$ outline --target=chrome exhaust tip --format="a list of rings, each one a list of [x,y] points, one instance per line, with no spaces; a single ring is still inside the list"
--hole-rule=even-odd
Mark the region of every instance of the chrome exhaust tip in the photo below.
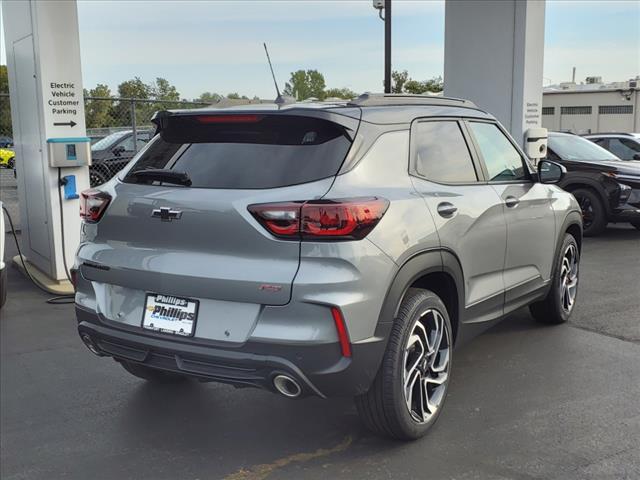
[[[103,355],[98,349],[95,345],[92,339],[88,334],[84,333],[85,334],[81,334],[81,339],[87,348],[93,353],[98,356],[103,356]]]
[[[283,395],[290,398],[295,398],[299,396],[303,392],[298,382],[293,378],[286,375],[280,374],[274,377],[273,384],[277,391]]]

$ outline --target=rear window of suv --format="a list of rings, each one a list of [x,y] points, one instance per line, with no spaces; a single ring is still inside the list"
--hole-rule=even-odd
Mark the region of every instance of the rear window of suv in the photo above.
[[[300,116],[235,114],[231,115],[195,115],[170,117],[165,119],[166,124],[161,132],[138,158],[123,181],[129,183],[160,183],[152,180],[137,178],[130,173],[146,169],[168,169],[188,174],[194,188],[243,189],[257,189],[281,187],[310,182],[336,175],[346,156],[351,145],[351,141],[343,127],[327,120]]]

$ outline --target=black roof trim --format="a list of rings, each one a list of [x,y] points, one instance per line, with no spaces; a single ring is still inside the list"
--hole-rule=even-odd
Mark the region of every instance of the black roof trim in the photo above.
[[[425,95],[397,94],[371,93],[365,93],[346,104],[349,105],[362,107],[371,106],[392,106],[409,105],[440,106],[452,106],[479,109],[472,101],[457,98],[437,96]]]

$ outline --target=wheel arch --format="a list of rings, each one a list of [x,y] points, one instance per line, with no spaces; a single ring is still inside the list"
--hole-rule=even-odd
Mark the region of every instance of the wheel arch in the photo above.
[[[376,331],[376,336],[388,337],[388,333],[397,317],[400,305],[410,288],[421,288],[431,290],[439,296],[447,308],[450,318],[455,342],[458,331],[461,313],[464,308],[464,279],[462,269],[459,261],[453,252],[443,249],[434,249],[416,254],[405,262],[398,271],[386,294],[378,320]]]
[[[611,207],[610,200],[603,186],[594,180],[587,178],[579,178],[571,181],[561,187],[566,191],[570,193],[578,189],[586,189],[592,191],[597,195],[605,209],[608,217],[611,212]]]
[[[552,272],[555,272],[563,242],[564,236],[568,233],[574,237],[578,245],[579,252],[581,253],[583,241],[583,231],[581,214],[575,211],[571,211],[567,215],[558,231],[554,253],[554,257],[552,269]]]

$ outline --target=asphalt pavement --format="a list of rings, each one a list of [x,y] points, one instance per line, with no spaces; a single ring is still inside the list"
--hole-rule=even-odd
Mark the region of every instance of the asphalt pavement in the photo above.
[[[0,314],[0,476],[3,480],[34,479],[224,479],[229,480],[284,479],[550,479],[639,479],[640,475],[640,231],[623,226],[611,228],[601,238],[585,239],[578,304],[569,324],[558,326],[540,326],[523,310],[455,352],[452,383],[448,400],[439,421],[425,439],[408,443],[379,439],[362,428],[350,399],[322,399],[289,400],[263,391],[196,382],[180,386],[152,387],[126,373],[116,362],[94,357],[78,339],[72,305],[46,305],[47,295],[35,289],[14,267],[9,270],[9,301]],[[7,237],[7,257],[16,254],[11,237]]]

